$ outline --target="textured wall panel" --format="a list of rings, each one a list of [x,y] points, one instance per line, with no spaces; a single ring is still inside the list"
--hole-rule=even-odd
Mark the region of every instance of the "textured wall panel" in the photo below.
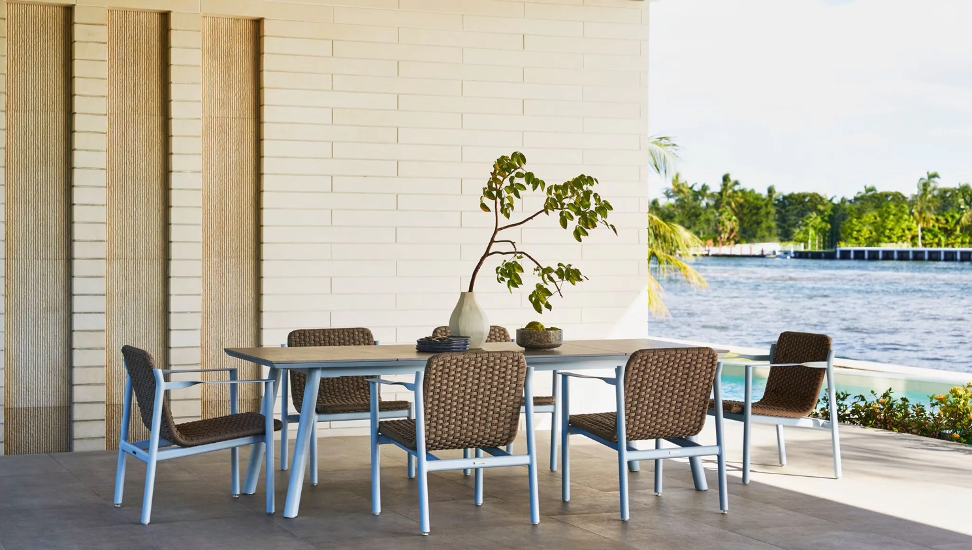
[[[167,273],[169,185],[168,158],[168,13],[112,9],[108,11],[107,149],[106,376],[106,445],[117,449],[124,395],[125,369],[120,351],[122,345],[129,344],[148,350],[160,365],[167,364],[168,296]],[[147,438],[148,433],[136,412],[132,435],[139,440]]]
[[[11,3],[7,5],[7,99],[5,241],[6,262],[4,340],[5,350],[5,453],[12,454],[70,451],[71,359],[70,216],[71,10],[67,7]]]
[[[202,204],[203,208],[201,361],[204,368],[241,367],[240,378],[255,377],[260,373],[257,367],[228,357],[222,350],[226,347],[259,345],[260,283],[259,271],[260,183],[260,22],[255,20],[204,16],[202,22]],[[202,395],[202,416],[206,418],[228,413],[228,385],[205,386]],[[241,410],[258,410],[260,386],[252,384],[240,387]]]

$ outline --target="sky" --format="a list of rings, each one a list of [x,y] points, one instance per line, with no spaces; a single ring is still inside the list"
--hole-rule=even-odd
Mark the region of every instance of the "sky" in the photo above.
[[[677,167],[685,180],[717,186],[727,171],[745,187],[764,191],[771,184],[781,192],[814,191],[831,196],[852,196],[868,185],[912,195],[919,178],[929,171],[939,171],[942,186],[972,181],[972,0],[653,0],[650,6],[649,75],[649,133],[673,137],[682,149]],[[664,185],[658,178],[650,180],[652,197],[660,196]]]

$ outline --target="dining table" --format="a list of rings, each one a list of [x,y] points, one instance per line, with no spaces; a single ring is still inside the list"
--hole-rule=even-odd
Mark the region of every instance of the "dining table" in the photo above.
[[[229,356],[269,368],[269,377],[273,379],[275,389],[280,387],[284,373],[294,371],[306,374],[306,380],[291,471],[283,514],[286,518],[295,518],[298,514],[311,437],[316,437],[316,405],[321,377],[360,376],[384,376],[413,374],[423,369],[433,353],[419,352],[414,344],[394,345],[345,346],[225,348]],[[536,371],[567,371],[612,368],[638,350],[689,347],[694,346],[653,339],[603,339],[599,340],[567,340],[559,347],[551,349],[525,349],[512,342],[487,343],[481,348],[486,351],[518,351],[524,354],[528,367]],[[251,454],[243,492],[254,494],[264,453],[255,448]],[[706,486],[701,459],[691,460],[696,489],[704,490]],[[260,411],[265,415],[274,414],[275,398],[263,401],[269,409]],[[560,384],[554,384],[555,408],[560,406]],[[555,420],[560,418],[559,408],[554,415]],[[715,350],[723,354],[729,350]]]

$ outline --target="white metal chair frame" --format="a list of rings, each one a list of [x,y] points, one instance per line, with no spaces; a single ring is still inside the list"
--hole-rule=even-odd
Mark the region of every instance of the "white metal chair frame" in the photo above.
[[[728,513],[728,500],[722,407],[721,378],[723,364],[720,360],[717,365],[713,387],[713,397],[716,405],[715,412],[716,445],[700,445],[695,437],[665,439],[676,445],[676,449],[662,448],[662,439],[655,439],[655,449],[642,450],[637,448],[626,438],[624,385],[625,365],[617,366],[614,377],[602,377],[561,372],[563,401],[562,410],[562,500],[568,503],[570,499],[570,481],[569,436],[573,434],[583,435],[618,452],[618,465],[620,496],[620,514],[622,522],[630,519],[627,470],[636,471],[631,466],[642,460],[655,460],[654,491],[659,497],[662,493],[663,459],[690,458],[697,491],[706,489],[699,457],[713,455],[717,456],[720,509],[723,514]],[[616,411],[617,442],[611,442],[569,423],[569,381],[570,377],[585,379],[597,379],[615,387],[617,412]]]
[[[739,358],[755,362],[745,364],[745,386],[744,409],[742,414],[732,413],[724,413],[724,418],[744,422],[743,451],[743,463],[742,482],[747,485],[750,480],[751,448],[751,424],[768,424],[776,426],[779,459],[781,467],[786,465],[786,453],[783,427],[787,426],[799,428],[827,430],[831,432],[834,474],[836,480],[842,477],[838,421],[836,409],[836,390],[833,370],[834,350],[830,351],[826,362],[782,363],[772,363],[777,344],[772,344],[769,355],[752,355],[736,354],[725,362],[736,362]],[[757,367],[784,368],[798,366],[821,369],[826,369],[827,394],[830,405],[829,420],[808,417],[798,418],[752,414],[752,387],[753,369]],[[715,409],[720,410],[720,406],[716,405]]]
[[[237,498],[240,493],[239,446],[253,445],[252,453],[256,455],[264,452],[266,460],[266,514],[274,514],[273,436],[274,430],[273,418],[269,414],[265,419],[265,434],[188,447],[181,447],[161,438],[161,421],[166,391],[183,389],[202,384],[230,384],[231,414],[238,414],[237,385],[245,383],[264,383],[263,410],[271,410],[274,393],[273,379],[237,380],[237,368],[219,368],[213,369],[173,370],[153,369],[155,380],[155,398],[149,439],[135,442],[128,441],[132,410],[133,390],[130,374],[126,376],[114,498],[114,507],[122,506],[125,478],[126,458],[130,455],[147,464],[141,518],[141,523],[147,525],[150,521],[157,462],[227,449],[231,450],[231,477],[232,495]],[[209,372],[228,371],[230,380],[212,381],[191,380],[187,381],[165,381],[165,375]],[[258,475],[259,462],[250,460],[250,468],[257,471],[247,471],[247,476],[255,480]]]
[[[428,535],[430,531],[428,492],[428,472],[475,469],[474,502],[478,506],[483,504],[483,468],[527,465],[529,473],[529,492],[531,524],[538,524],[540,520],[539,509],[537,459],[533,418],[532,367],[527,366],[524,386],[526,417],[527,455],[514,455],[503,449],[493,448],[475,449],[475,457],[464,456],[460,459],[440,459],[426,449],[424,401],[423,391],[424,371],[417,371],[414,383],[396,382],[379,379],[369,379],[371,386],[371,460],[373,513],[378,516],[381,511],[380,482],[380,444],[393,444],[404,450],[409,456],[417,459],[420,518],[420,529],[423,535]],[[400,385],[414,393],[415,424],[416,428],[416,449],[411,449],[385,436],[378,433],[378,397],[379,385]],[[485,457],[484,452],[491,456]]]
[[[341,413],[319,413],[315,415],[309,451],[311,466],[309,480],[312,486],[318,485],[318,455],[317,422],[333,422],[363,420],[371,420],[370,410],[363,412]],[[291,422],[299,423],[300,413],[290,414],[290,403],[289,374],[283,374],[281,384],[280,418],[282,423],[280,449],[280,469],[285,471],[289,468],[288,459],[288,430]],[[381,419],[407,418],[414,419],[414,406],[408,410],[399,410],[383,411],[379,413]],[[408,477],[412,479],[416,476],[413,456],[409,455],[408,460]],[[377,339],[374,344],[379,345]]]

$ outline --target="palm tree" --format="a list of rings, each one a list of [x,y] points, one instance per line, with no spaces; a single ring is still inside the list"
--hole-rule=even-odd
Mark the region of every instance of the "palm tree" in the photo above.
[[[962,214],[957,223],[961,226],[967,226],[972,225],[972,187],[967,183],[958,186],[958,191],[961,196],[960,202],[961,204]]]
[[[938,172],[927,172],[925,177],[920,178],[917,185],[917,192],[913,197],[912,213],[918,228],[918,247],[922,248],[922,228],[930,225],[934,220],[935,211],[937,200],[935,193],[939,176]]]
[[[666,317],[669,313],[662,299],[664,290],[658,278],[679,276],[695,288],[701,288],[707,284],[703,277],[683,259],[691,256],[693,249],[703,246],[701,240],[682,226],[668,222],[649,212],[648,217],[648,257],[649,267],[647,292],[649,310],[654,317]],[[674,163],[677,159],[678,146],[670,137],[658,136],[651,139],[649,150],[651,160],[649,167],[657,174],[670,182]],[[672,193],[694,192],[693,188],[677,178],[673,183]]]
[[[715,203],[718,219],[717,227],[720,246],[726,243],[733,245],[738,232],[739,224],[736,212],[741,202],[739,190],[740,184],[737,180],[732,180],[730,174],[726,172],[723,176],[719,191],[715,194]]]

